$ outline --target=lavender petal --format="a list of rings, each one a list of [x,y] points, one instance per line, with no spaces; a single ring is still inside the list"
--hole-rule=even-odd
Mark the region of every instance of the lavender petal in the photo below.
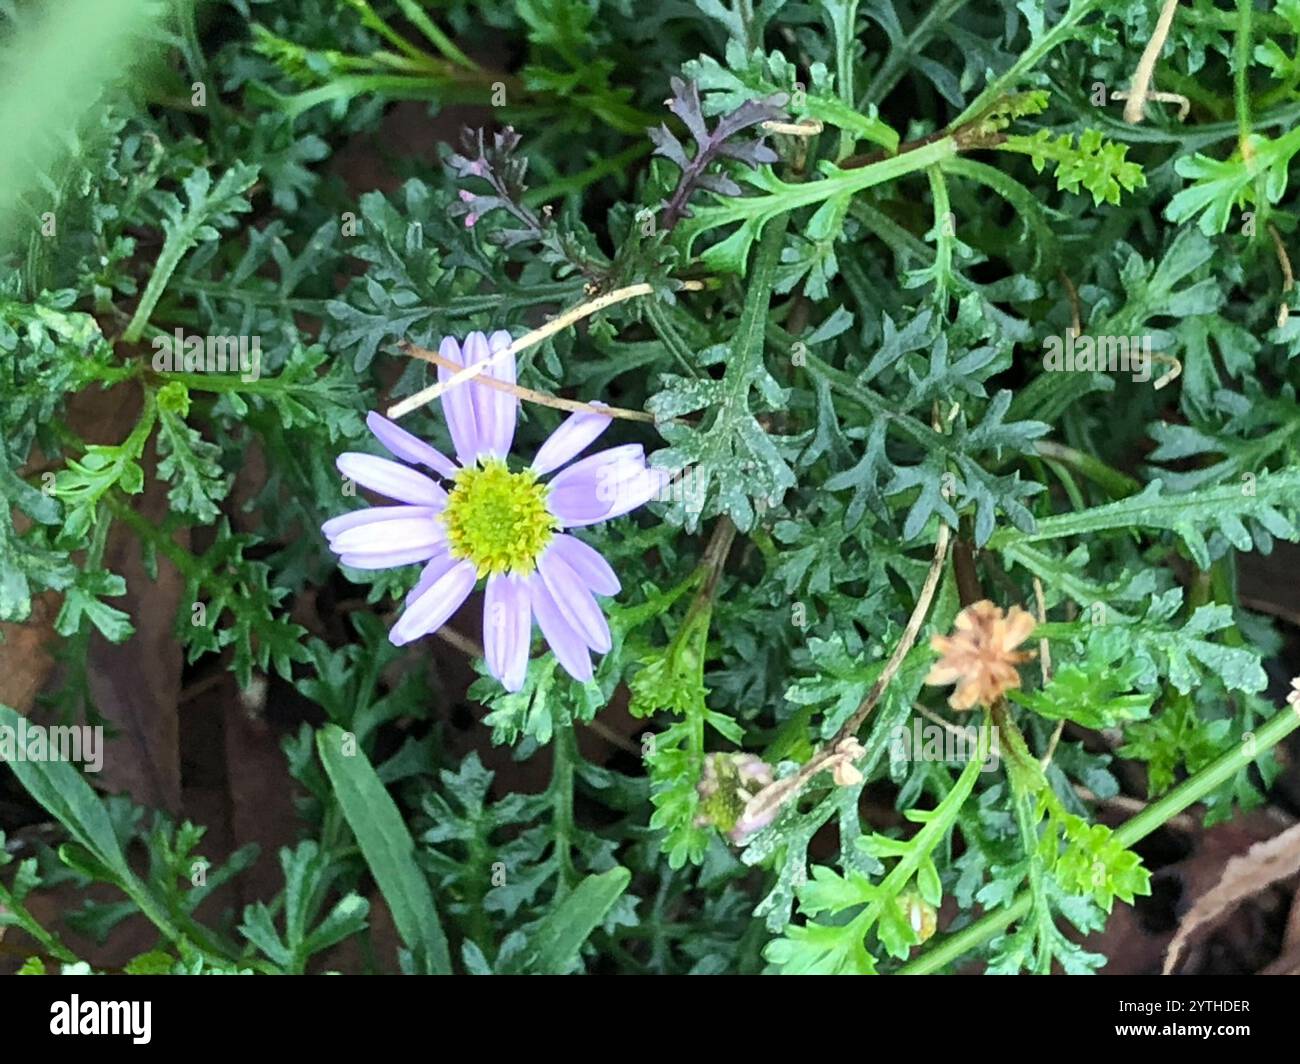
[[[484,638],[485,658],[490,671],[508,691],[515,692],[522,688],[528,664],[531,630],[531,610],[529,590],[525,580],[513,574],[495,574],[488,578],[484,607]]]
[[[438,511],[430,507],[396,505],[392,506],[375,506],[345,513],[330,519],[322,524],[321,530],[327,539],[331,539],[345,530],[373,523],[412,517],[435,517]]]
[[[571,414],[548,438],[537,451],[531,466],[532,471],[543,476],[568,462],[600,436],[614,419],[605,415],[583,411]]]
[[[602,520],[610,520],[627,513],[658,497],[662,497],[672,477],[666,471],[646,466],[634,475],[619,481],[613,490],[614,498],[610,509]]]
[[[559,534],[553,538],[550,549],[563,559],[595,594],[610,596],[617,594],[621,588],[620,581],[612,568],[599,552],[581,540],[567,534]]]
[[[386,497],[414,505],[434,507],[439,510],[447,503],[447,493],[429,477],[391,460],[356,452],[347,452],[338,457],[336,464],[341,473],[365,487]]]
[[[641,445],[626,445],[599,452],[565,468],[550,482],[547,503],[550,512],[566,526],[589,524],[606,519],[617,498],[616,486],[645,467]]]
[[[518,402],[513,395],[474,381],[468,388],[472,390],[481,450],[503,460],[508,453],[515,433]],[[516,381],[516,364],[514,356],[501,354],[509,347],[512,339],[508,332],[499,329],[486,339],[482,333],[474,333],[467,339],[465,348],[466,364],[471,364],[491,358],[491,367],[483,375],[512,384]]]
[[[558,516],[561,509],[566,510],[563,520],[567,527],[579,527],[609,520],[630,512],[654,498],[661,497],[670,480],[669,474],[665,471],[653,469],[639,462],[622,462],[616,466],[599,468],[595,479],[586,484],[574,483],[566,485],[566,491],[550,509]],[[593,496],[600,503],[599,507],[588,500]]]
[[[446,540],[447,533],[442,523],[436,519],[424,518],[400,518],[395,520],[365,524],[337,533],[330,541],[330,548],[339,554],[376,553],[386,550],[400,551],[419,548],[435,548],[442,545]]]
[[[339,563],[350,568],[365,570],[376,570],[393,568],[418,562],[423,562],[442,549],[441,545],[427,548],[409,548],[402,550],[385,550],[366,552],[344,553],[339,555]]]
[[[469,561],[461,561],[441,575],[429,588],[406,609],[389,632],[390,642],[400,647],[437,629],[464,603],[476,581],[476,568]]]
[[[444,415],[460,465],[467,467],[473,464],[478,454],[478,430],[473,402],[469,386],[460,385],[443,394],[441,398]],[[453,337],[445,337],[438,350],[444,359],[463,367],[460,345]],[[453,371],[439,365],[438,380],[442,384],[453,375]]]
[[[457,564],[458,560],[445,549],[432,557],[423,568],[416,585],[406,596],[405,603],[408,607],[435,583],[440,577]]]
[[[612,647],[611,634],[606,620],[594,597],[583,582],[561,557],[548,548],[538,560],[538,570],[548,592],[572,628],[579,633],[587,645],[599,653],[607,653]]]
[[[458,467],[438,450],[373,410],[367,417],[367,425],[380,443],[396,457],[410,463],[424,465],[445,477],[453,477]]]
[[[533,612],[536,617],[543,636],[561,665],[573,678],[583,682],[589,681],[593,675],[592,663],[586,644],[581,635],[572,628],[552,598],[539,574],[535,572],[527,578]]]

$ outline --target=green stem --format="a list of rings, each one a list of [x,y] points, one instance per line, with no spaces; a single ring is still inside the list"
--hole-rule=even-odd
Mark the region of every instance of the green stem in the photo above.
[[[1052,918],[1044,866],[1039,851],[1039,825],[1038,794],[1048,785],[1043,770],[1030,751],[1022,734],[1007,710],[1006,702],[1001,700],[992,710],[992,717],[999,734],[1015,817],[1028,867],[1028,893],[1032,902],[1031,911],[1038,926],[1035,968],[1037,974],[1050,974],[1052,956],[1051,947],[1051,926]]]
[[[924,821],[921,829],[909,840],[908,848],[878,887],[875,897],[851,923],[859,937],[864,938],[870,929],[877,924],[885,905],[895,904],[898,897],[912,880],[924,862],[943,841],[957,821],[960,810],[973,791],[990,750],[990,730],[986,714],[979,736],[977,750],[969,761],[952,789]]]
[[[378,34],[410,58],[424,62],[433,61],[433,57],[408,41],[388,24],[386,20],[373,10],[368,0],[346,0],[347,4],[357,11],[361,18],[362,24]]]
[[[955,242],[955,227],[950,221],[951,214],[949,193],[942,169],[938,165],[927,168],[927,175],[931,192],[935,247],[934,275],[936,290],[935,295],[945,318],[948,311],[948,282],[951,277]]]
[[[169,239],[165,243],[134,313],[123,335],[123,340],[133,344],[139,340],[172,275],[189,247],[189,241],[178,239]]]
[[[571,719],[557,724],[552,745],[553,767],[550,789],[553,806],[553,832],[555,840],[555,854],[559,871],[559,881],[555,901],[565,896],[576,882],[577,874],[573,861],[572,846],[575,830],[573,803],[575,768],[577,756],[574,728]]]
[[[668,308],[653,297],[642,304],[642,308],[648,322],[666,348],[689,377],[699,377],[699,372],[690,361],[693,356],[692,349],[677,330],[668,313]]]
[[[846,5],[847,10],[844,20],[844,24],[848,39],[837,50],[837,87],[839,95],[848,107],[854,107],[854,84],[853,47],[855,36],[858,0],[850,0]]]
[[[183,576],[190,580],[211,579],[190,553],[180,546],[166,533],[152,524],[111,493],[105,496],[105,502],[116,518],[128,526],[138,538],[166,556]]]
[[[1249,82],[1249,70],[1251,62],[1251,23],[1254,0],[1237,0],[1237,26],[1234,44],[1234,102],[1240,146],[1244,156],[1247,151],[1247,143],[1252,131],[1250,113]]]
[[[396,0],[398,6],[409,21],[420,30],[441,55],[452,62],[469,70],[477,71],[481,69],[462,51],[446,35],[413,0]]]
[[[1116,830],[1115,839],[1124,846],[1129,848],[1228,780],[1247,764],[1259,757],[1300,726],[1300,710],[1288,708],[1275,716],[1254,733],[1254,743],[1241,745],[1222,755],[1208,766],[1151,804]],[[1005,908],[994,911],[961,931],[946,937],[938,944],[899,969],[899,974],[917,975],[934,973],[963,957],[1028,913],[1032,904],[1032,894],[1024,892]]]
[[[1177,9],[1176,17],[1178,21],[1186,22],[1196,26],[1209,27],[1222,31],[1231,31],[1238,26],[1238,16],[1233,12],[1212,8],[1199,8],[1184,4]],[[1267,34],[1275,36],[1289,36],[1294,34],[1294,30],[1286,18],[1274,12],[1265,13],[1261,12],[1255,15],[1261,29]]]
[[[842,17],[830,17],[836,32],[836,93],[847,107],[854,108],[854,47],[856,43],[856,25],[859,0],[844,0]],[[855,138],[850,131],[841,128],[839,158],[843,158],[852,151]]]
[[[353,75],[338,77],[321,86],[290,95],[268,93],[280,109],[294,119],[320,104],[342,99],[349,100],[359,95],[370,94],[382,95],[394,100],[434,100],[446,103],[482,103],[483,91],[476,87],[458,85],[441,76],[409,77],[398,75],[377,74],[373,75]]]
[[[777,191],[764,195],[729,198],[714,206],[702,207],[680,225],[694,236],[724,225],[749,222],[760,228],[772,219],[835,197],[850,196],[869,188],[926,168],[955,156],[958,150],[955,138],[949,136],[865,166],[844,170],[829,178],[795,184],[783,184]]]
[[[899,412],[896,406],[857,382],[853,375],[830,365],[813,354],[805,354],[806,370],[824,378],[832,391],[860,405],[873,416],[884,420],[927,450],[949,456],[952,452],[952,446],[945,437],[910,415]]]
[[[53,934],[45,929],[12,894],[4,885],[0,882],[0,908],[6,912],[11,922],[25,932],[42,947],[46,954],[66,964],[76,964],[81,960]]]
[[[1092,455],[1062,444],[1046,440],[1037,440],[1034,445],[1036,452],[1043,457],[1057,461],[1080,474],[1097,485],[1111,497],[1117,499],[1137,494],[1142,486],[1137,480],[1119,471]]]

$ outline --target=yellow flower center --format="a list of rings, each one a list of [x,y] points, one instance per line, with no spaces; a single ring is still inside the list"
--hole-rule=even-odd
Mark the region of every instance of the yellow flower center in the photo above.
[[[557,522],[545,505],[548,488],[530,471],[512,473],[501,460],[481,459],[481,465],[458,471],[443,514],[451,556],[470,560],[476,567],[479,577],[508,571],[530,573],[557,529]]]

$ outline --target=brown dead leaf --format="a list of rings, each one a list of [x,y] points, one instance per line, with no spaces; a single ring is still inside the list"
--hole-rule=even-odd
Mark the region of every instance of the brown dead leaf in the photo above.
[[[55,662],[50,650],[57,637],[54,632],[53,622],[59,611],[61,596],[54,592],[46,592],[33,599],[32,614],[23,624],[0,623],[0,702],[23,714],[27,713],[52,672]]]
[[[1198,898],[1184,918],[1167,951],[1162,974],[1170,974],[1176,966],[1183,950],[1194,934],[1203,929],[1213,926],[1242,902],[1275,883],[1300,873],[1300,823],[1269,839],[1255,844],[1243,855],[1228,860],[1217,883]]]
[[[137,803],[178,815],[181,807],[180,730],[178,711],[183,655],[172,628],[184,589],[184,580],[170,562],[159,554],[156,580],[151,580],[145,571],[136,537],[119,523],[112,529],[104,565],[125,577],[128,592],[115,603],[129,614],[136,631],[124,644],[112,644],[96,635],[91,643],[88,668],[92,693],[99,711],[118,733],[107,745],[104,768],[95,782],[109,792],[127,792]],[[151,453],[146,464],[146,491],[133,500],[134,508],[153,524],[160,523],[168,515],[167,485],[155,475]]]

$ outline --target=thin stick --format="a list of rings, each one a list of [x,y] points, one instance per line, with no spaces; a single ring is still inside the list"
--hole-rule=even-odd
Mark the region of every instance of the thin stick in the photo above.
[[[435,631],[435,635],[454,648],[472,658],[483,658],[485,653],[482,647],[473,639],[445,625]]]
[[[950,533],[948,526],[940,521],[933,559],[916,604],[901,639],[879,677],[855,712],[833,738],[822,744],[809,760],[792,776],[776,781],[761,790],[748,801],[740,822],[767,822],[775,811],[795,798],[812,778],[822,771],[843,760],[841,744],[853,739],[892,681],[915,642],[926,617],[935,594],[947,555]]]
[[[1181,375],[1182,369],[1181,362],[1173,356],[1152,352],[1151,360],[1172,366],[1171,370],[1163,375],[1153,383],[1153,390],[1160,390],[1173,382]]]
[[[1170,31],[1178,0],[1165,0],[1152,36],[1143,52],[1133,77],[1123,113],[1124,120],[1130,124],[1139,124],[1143,118],[1156,63]]]
[[[449,390],[477,377],[496,364],[497,360],[512,357],[560,332],[579,321],[613,305],[654,292],[652,286],[643,282],[612,291],[571,308],[545,324],[512,341],[510,345],[486,359],[460,370],[447,379],[422,390],[389,408],[387,416],[393,419],[399,418],[433,401]],[[682,289],[697,291],[705,287],[701,281],[683,281]]]
[[[1051,668],[1050,645],[1048,638],[1041,638],[1040,643],[1040,670],[1043,686],[1047,685],[1051,679]],[[1033,580],[1038,620],[1040,624],[1046,624],[1044,588],[1041,581],[1036,575]]]
[[[1076,338],[1081,336],[1083,331],[1082,327],[1080,303],[1076,288],[1069,277],[1062,268],[1058,268],[1058,277],[1065,288],[1070,305],[1073,331]]]
[[[899,643],[882,673],[858,709],[841,728],[832,742],[833,746],[843,739],[855,736],[882,696],[915,643],[927,615],[939,582],[947,555],[950,531],[946,523],[940,522],[932,561],[916,604]]]
[[[1190,99],[1184,95],[1177,93],[1165,91],[1152,91],[1147,93],[1146,99],[1153,102],[1174,103],[1179,105],[1178,118],[1184,121],[1190,113],[1191,103]],[[1128,100],[1130,95],[1120,89],[1111,94],[1113,100]]]
[[[1285,326],[1289,318],[1289,307],[1286,300],[1287,294],[1294,288],[1295,280],[1290,259],[1275,224],[1269,223],[1268,227],[1273,239],[1278,260],[1283,273],[1282,300],[1279,306],[1276,322],[1279,329]]]
[[[942,727],[946,731],[957,737],[966,738],[967,733],[959,726],[952,722],[947,720],[919,702],[913,702],[913,709],[927,719]]]
[[[656,420],[651,413],[603,405],[599,406],[575,400],[561,398],[488,376],[481,379],[479,383],[527,401],[556,409],[574,412],[591,412],[633,421],[652,423]],[[462,367],[437,353],[417,346],[407,341],[400,341],[398,346],[405,354],[456,372],[461,371]],[[394,416],[395,407],[388,412],[390,417]]]
[[[1241,606],[1252,611],[1280,618],[1288,622],[1300,630],[1300,612],[1292,611],[1269,601],[1248,596],[1242,594],[1238,600]]]
[[[1073,788],[1080,798],[1108,807],[1123,811],[1131,816],[1141,812],[1147,807],[1148,803],[1125,795],[1118,795],[1104,799],[1080,783],[1074,783]],[[1172,827],[1188,834],[1195,834],[1201,829],[1195,817],[1185,813],[1175,815],[1165,822],[1165,826]]]
[[[598,719],[587,722],[583,722],[585,727],[604,741],[627,753],[639,757],[643,755],[640,747],[602,723]]]
[[[761,128],[767,132],[796,136],[810,137],[821,133],[825,127],[819,119],[811,119],[803,122],[792,123],[775,120],[769,120],[761,123]]]

